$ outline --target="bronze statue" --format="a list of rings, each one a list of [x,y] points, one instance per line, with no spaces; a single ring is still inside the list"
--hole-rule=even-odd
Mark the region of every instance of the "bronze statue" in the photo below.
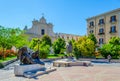
[[[28,51],[27,47],[21,47],[23,48],[19,49],[18,53],[17,58],[20,59],[20,63],[23,64],[40,64],[44,65],[44,62],[40,61],[39,55],[39,51],[33,52],[32,53],[28,52]]]

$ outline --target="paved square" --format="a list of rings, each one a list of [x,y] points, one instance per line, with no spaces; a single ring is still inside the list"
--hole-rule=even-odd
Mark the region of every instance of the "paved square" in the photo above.
[[[35,78],[27,79],[29,78],[19,77],[15,77],[13,71],[14,70],[0,70],[0,81],[120,81],[120,66],[114,65],[96,65],[88,67],[81,66],[65,67],[59,67],[56,69],[58,70],[47,74],[42,75]]]

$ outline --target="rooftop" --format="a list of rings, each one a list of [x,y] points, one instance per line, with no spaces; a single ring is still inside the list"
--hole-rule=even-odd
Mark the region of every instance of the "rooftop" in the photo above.
[[[111,11],[100,14],[86,19],[87,20],[91,20],[89,19],[95,18],[101,16],[112,13],[119,11],[120,11],[120,8],[116,9],[115,9]]]

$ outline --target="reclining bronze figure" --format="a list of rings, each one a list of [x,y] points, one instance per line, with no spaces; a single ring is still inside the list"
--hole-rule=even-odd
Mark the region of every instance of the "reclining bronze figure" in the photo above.
[[[17,59],[21,60],[20,61],[20,64],[39,64],[44,65],[44,62],[40,61],[39,55],[39,51],[31,52],[29,52],[27,47],[24,47],[20,48],[17,55]]]

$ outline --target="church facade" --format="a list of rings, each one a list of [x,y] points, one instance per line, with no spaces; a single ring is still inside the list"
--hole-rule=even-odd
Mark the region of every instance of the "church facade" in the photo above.
[[[43,16],[39,19],[41,20],[35,20],[35,18],[32,22],[32,27],[28,29],[26,26],[24,29],[26,32],[25,32],[28,36],[29,34],[29,40],[31,40],[33,38],[39,38],[46,34],[47,35],[51,37],[52,41],[53,41],[59,37],[65,39],[65,41],[72,40],[70,39],[79,40],[77,39],[81,36],[77,35],[70,34],[60,33],[54,33],[53,30],[53,24],[51,23],[47,23],[45,18]]]

